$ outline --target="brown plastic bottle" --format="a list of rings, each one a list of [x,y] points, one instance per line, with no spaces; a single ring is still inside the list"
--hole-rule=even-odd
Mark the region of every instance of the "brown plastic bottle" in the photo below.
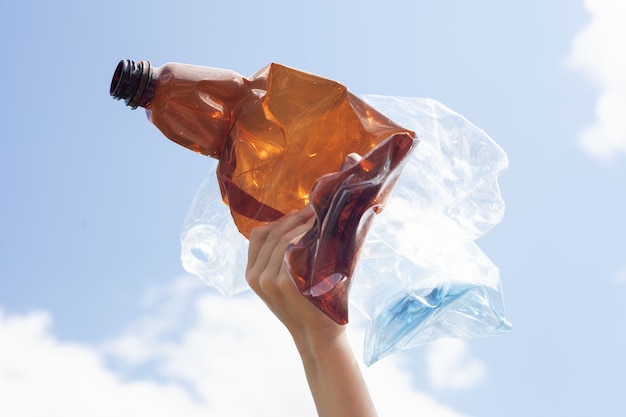
[[[109,93],[132,108],[143,107],[152,123],[169,139],[194,151],[219,160],[217,175],[224,201],[230,207],[233,218],[240,232],[247,237],[253,227],[278,219],[285,213],[302,208],[311,201],[317,216],[316,224],[306,238],[306,242],[294,249],[288,259],[292,259],[291,272],[302,292],[337,322],[347,322],[347,292],[359,249],[367,231],[366,212],[380,208],[399,174],[404,159],[416,142],[414,133],[396,124],[351,93],[342,84],[272,62],[248,79],[230,70],[174,63],[153,68],[148,61],[134,62],[125,59],[117,65]],[[344,163],[353,152],[364,158],[348,168]]]

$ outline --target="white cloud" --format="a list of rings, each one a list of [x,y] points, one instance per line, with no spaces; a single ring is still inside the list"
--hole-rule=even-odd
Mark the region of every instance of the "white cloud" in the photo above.
[[[590,21],[573,40],[569,63],[573,67],[584,72],[599,88],[599,97],[595,107],[596,122],[584,130],[579,138],[581,146],[592,156],[608,160],[619,154],[626,154],[626,52],[626,27],[623,23],[626,19],[626,2],[611,0],[585,0],[585,6],[590,15]]]
[[[150,381],[124,382],[104,367],[102,357],[93,347],[58,341],[50,332],[50,314],[37,312],[22,316],[5,316],[0,313],[0,415],[26,417],[45,416],[54,417],[93,416],[136,416],[140,415],[161,416],[183,415],[193,417],[203,415],[201,407],[193,402],[185,390],[174,384],[162,384]]]
[[[42,416],[127,416],[148,415],[155,417],[176,415],[190,417],[210,415],[220,417],[296,415],[301,416],[316,415],[297,353],[286,331],[261,302],[251,294],[227,297],[206,291],[195,278],[185,277],[178,280],[169,288],[153,290],[145,300],[146,314],[137,320],[119,337],[99,347],[57,340],[50,328],[51,316],[43,311],[19,316],[0,315],[0,415],[29,417]],[[401,356],[393,356],[365,369],[364,373],[381,416],[424,415],[439,417],[463,417],[459,413],[438,403],[426,393],[416,391]],[[355,323],[350,328],[353,345],[358,355],[363,337],[362,327]]]
[[[483,382],[486,377],[486,367],[480,360],[470,357],[468,351],[468,342],[462,340],[445,338],[447,339],[440,339],[430,344],[429,348],[426,355],[428,373],[432,386],[439,389],[465,389],[470,388]]]

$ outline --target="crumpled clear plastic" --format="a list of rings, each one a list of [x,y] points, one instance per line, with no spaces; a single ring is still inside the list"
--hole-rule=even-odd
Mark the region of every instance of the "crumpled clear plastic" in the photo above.
[[[487,134],[460,115],[433,99],[365,95],[362,99],[398,124],[415,131],[421,142],[410,156],[383,210],[375,218],[360,254],[349,297],[350,302],[369,318],[365,341],[363,363],[370,365],[387,355],[443,337],[468,338],[498,334],[510,330],[511,326],[504,316],[504,306],[498,269],[474,242],[501,221],[504,213],[504,205],[496,179],[509,166],[506,154]],[[195,197],[181,232],[182,264],[187,271],[200,277],[223,294],[230,295],[246,289],[245,272],[247,241],[234,226],[228,207],[223,204],[215,176],[211,174],[206,178]]]

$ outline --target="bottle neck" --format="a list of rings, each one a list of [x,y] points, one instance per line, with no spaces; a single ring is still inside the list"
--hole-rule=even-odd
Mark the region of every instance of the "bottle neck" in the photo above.
[[[124,100],[126,104],[133,109],[140,107],[148,107],[154,97],[156,83],[153,76],[153,69],[149,61],[143,61],[135,62],[131,60],[121,60],[114,73],[110,88],[110,95],[119,100]]]

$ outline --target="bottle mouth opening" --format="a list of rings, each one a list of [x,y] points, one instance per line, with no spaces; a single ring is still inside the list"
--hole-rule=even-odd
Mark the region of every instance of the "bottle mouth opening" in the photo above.
[[[117,99],[122,99],[121,94],[120,96],[121,91],[119,91],[120,87],[120,82],[122,78],[122,74],[124,70],[128,65],[128,60],[123,60],[118,63],[111,82],[110,89],[110,95]]]
[[[148,98],[146,95],[152,76],[151,64],[147,61],[141,61],[137,63],[131,60],[123,60],[118,63],[111,82],[110,89],[110,95],[114,98],[120,100],[124,100],[127,105],[134,109],[141,105],[145,105]]]

